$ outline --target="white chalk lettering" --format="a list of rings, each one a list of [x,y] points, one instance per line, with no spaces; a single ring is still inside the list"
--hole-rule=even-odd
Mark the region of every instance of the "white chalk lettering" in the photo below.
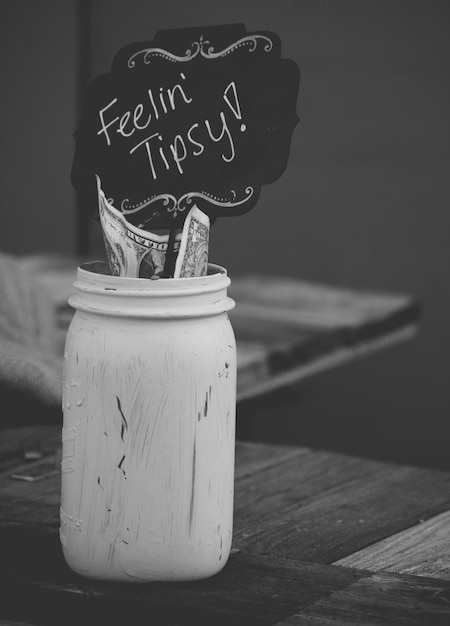
[[[107,121],[106,114],[110,108],[118,104],[118,98],[115,98],[99,111],[100,127],[96,135],[104,135],[107,145],[111,147],[112,139],[109,129],[115,126],[115,132],[125,138],[128,138],[134,134],[136,130],[141,131],[147,129],[150,125],[153,119],[158,120],[160,116],[168,114],[175,111],[178,103],[190,104],[194,99],[186,94],[181,84],[179,82],[170,88],[159,87],[159,107],[151,88],[147,90],[148,102],[144,103],[138,103],[134,109],[119,112],[122,113]],[[181,78],[185,81],[185,75],[180,73]],[[146,107],[151,109],[146,112]],[[142,145],[142,141],[137,145]]]
[[[195,140],[192,136],[193,131],[198,128],[199,128],[199,124],[195,122],[189,129],[187,133],[187,137],[191,144],[198,147],[200,149],[198,150],[193,150],[193,154],[194,156],[198,156],[202,154],[205,148],[204,147],[201,143]]]
[[[177,83],[172,89],[168,89],[167,91],[171,108],[174,111],[176,107],[175,102],[175,92],[177,91],[181,96],[186,104],[192,103],[192,97],[190,98],[187,97],[181,85]],[[179,73],[183,80],[185,80],[185,76],[183,73]]]
[[[211,127],[209,120],[205,120],[205,124],[207,128],[211,140],[217,143],[223,139],[226,133],[228,139],[231,155],[227,158],[222,151],[222,159],[226,162],[230,162],[234,159],[235,153],[234,144],[233,139],[228,127],[224,113],[220,111],[220,118],[222,122],[222,130],[219,136],[215,137],[212,132]]]
[[[220,111],[219,118],[219,124],[212,125],[208,119],[204,120],[203,124],[195,123],[191,125],[185,134],[176,134],[170,142],[159,133],[156,132],[148,136],[133,147],[128,153],[134,154],[141,146],[145,148],[153,180],[157,179],[159,174],[170,170],[174,165],[180,175],[184,173],[184,163],[189,156],[198,157],[206,150],[208,138],[215,144],[221,144],[221,158],[229,164],[235,157],[235,148],[233,138],[228,126],[225,113]],[[220,126],[220,132],[217,131]]]
[[[235,120],[242,121],[242,111],[235,82],[231,81],[220,93],[227,107],[207,119],[191,122],[170,136],[166,136],[166,131],[156,131],[155,123],[164,116],[176,111],[178,107],[191,104],[194,100],[185,91],[181,81],[169,88],[146,89],[147,100],[139,103],[131,110],[121,111],[119,115],[112,115],[116,111],[111,109],[119,105],[117,97],[99,112],[101,126],[97,135],[104,135],[108,147],[117,134],[127,139],[136,133],[135,138],[145,136],[128,149],[130,156],[139,151],[139,158],[142,158],[140,148],[144,149],[149,168],[149,174],[154,180],[172,169],[182,176],[185,172],[190,158],[198,157],[207,152],[219,153],[222,160],[227,163],[233,161],[236,155],[235,142],[229,125]],[[247,127],[241,123],[239,131],[243,132]],[[179,73],[181,80],[186,80],[185,74]],[[212,151],[212,145],[217,145],[216,149]],[[111,131],[113,127],[115,134]]]
[[[225,101],[228,105],[234,114],[237,120],[242,120],[242,115],[239,101],[236,86],[234,81],[231,81],[224,91],[223,97]],[[230,99],[228,93],[231,88],[232,92],[233,101],[232,103]]]
[[[143,104],[139,103],[136,107],[134,111],[133,118],[133,122],[135,129],[139,130],[143,130],[147,128],[150,123],[151,119],[151,114],[148,115],[147,120],[144,124],[140,124],[138,123],[143,114],[144,108]]]
[[[130,136],[135,132],[136,128],[134,127],[128,132],[126,132],[125,128],[131,116],[131,112],[127,111],[121,117],[119,121],[119,127],[115,130],[120,134],[125,137],[129,137]]]
[[[150,101],[151,105],[152,105],[156,121],[157,120],[159,119],[159,115],[158,110],[155,103],[152,90],[150,89],[148,89],[148,94]]]
[[[185,143],[183,139],[180,135],[176,135],[174,139],[174,143],[170,145],[170,149],[177,167],[181,175],[184,172],[180,164],[187,156],[187,152]],[[178,147],[182,147],[183,152],[180,154]]]
[[[99,111],[99,115],[101,123],[102,128],[97,132],[97,136],[104,132],[108,146],[112,145],[111,144],[111,140],[109,135],[107,129],[114,124],[119,120],[119,116],[117,116],[107,124],[105,126],[104,114],[110,107],[117,103],[118,99],[114,98],[108,105]]]
[[[170,166],[165,155],[164,151],[162,147],[159,147],[159,152],[162,160],[163,160],[165,167],[167,171],[170,169]],[[162,140],[162,137],[160,137],[160,140]]]
[[[167,114],[168,110],[164,100],[164,94],[163,89],[161,86],[159,97],[161,105],[165,114]]]
[[[161,135],[158,133],[154,133],[139,143],[130,150],[130,154],[134,153],[141,146],[145,145],[149,162],[154,180],[156,180],[157,176],[153,161],[151,148],[150,143],[151,140],[157,137],[161,139]]]

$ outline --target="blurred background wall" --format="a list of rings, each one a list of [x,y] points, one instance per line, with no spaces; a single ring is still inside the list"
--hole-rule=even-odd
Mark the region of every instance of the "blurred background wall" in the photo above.
[[[76,37],[76,21],[77,7],[75,2],[16,0],[0,0],[0,66],[1,88],[0,106],[1,158],[0,176],[1,190],[0,249],[20,254],[44,251],[68,252],[73,250],[75,221],[73,195],[69,177],[73,149],[72,134],[76,116],[77,60]]]
[[[449,140],[450,80],[450,3],[446,0],[197,0],[92,0],[88,2],[63,1],[4,0],[0,3],[1,133],[2,138],[0,250],[18,254],[37,252],[78,253],[76,203],[70,179],[80,84],[88,78],[108,70],[118,48],[135,40],[150,40],[159,29],[243,22],[249,31],[272,30],[281,37],[284,57],[293,59],[301,69],[301,80],[298,110],[301,120],[295,130],[288,169],[276,183],[263,188],[257,207],[244,216],[215,222],[210,247],[210,259],[227,267],[231,276],[249,272],[270,273],[348,287],[411,293],[420,297],[424,307],[420,335],[413,340],[303,382],[300,386],[271,400],[278,407],[275,420],[270,402],[238,409],[257,413],[253,438],[316,445],[394,460],[450,467],[449,441],[450,431],[450,281]],[[82,226],[89,229],[89,245],[80,252],[92,259],[103,253],[99,223],[92,221]],[[80,40],[88,54],[80,59]],[[79,29],[80,6],[84,26]]]

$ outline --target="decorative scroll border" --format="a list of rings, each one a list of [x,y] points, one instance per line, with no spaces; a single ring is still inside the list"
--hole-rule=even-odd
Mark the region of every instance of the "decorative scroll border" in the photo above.
[[[168,213],[173,213],[173,217],[176,218],[178,214],[192,207],[194,201],[199,199],[207,201],[209,204],[221,207],[232,208],[242,205],[250,199],[254,193],[254,188],[249,186],[244,191],[245,197],[239,199],[235,190],[230,190],[231,198],[219,198],[205,191],[195,192],[189,192],[184,194],[178,198],[171,194],[165,193],[150,197],[143,201],[130,206],[128,197],[122,201],[120,207],[121,212],[125,215],[136,213],[156,202],[162,201],[162,205],[165,206]]]
[[[134,53],[128,60],[127,65],[130,69],[135,67],[137,58],[143,56],[143,62],[148,65],[155,57],[172,62],[179,62],[183,63],[191,61],[199,55],[206,59],[211,60],[224,57],[244,47],[251,53],[257,49],[259,43],[264,43],[264,52],[270,52],[274,46],[271,39],[264,35],[254,34],[243,37],[221,50],[216,52],[214,47],[210,45],[210,41],[206,39],[201,35],[198,41],[194,41],[186,51],[184,56],[180,56],[161,48],[144,48]],[[174,219],[180,213],[191,207],[196,199],[202,199],[213,205],[228,208],[233,208],[244,204],[254,195],[254,187],[248,186],[245,190],[245,197],[238,200],[236,190],[230,190],[231,198],[218,198],[205,191],[187,193],[178,198],[168,193],[156,195],[131,206],[128,197],[121,202],[120,210],[125,215],[132,214],[138,212],[154,203],[162,202],[168,213],[173,213]]]
[[[257,48],[259,41],[265,41],[264,52],[270,52],[273,47],[273,43],[271,39],[264,35],[254,34],[242,38],[220,51],[216,52],[213,46],[210,46],[209,40],[204,39],[203,34],[198,41],[194,41],[186,51],[184,56],[179,56],[161,48],[145,48],[134,53],[128,60],[127,64],[129,68],[135,67],[136,63],[135,59],[143,54],[143,62],[148,65],[155,56],[171,62],[190,62],[200,54],[203,58],[211,60],[226,56],[240,48],[248,46],[248,50],[251,54]]]

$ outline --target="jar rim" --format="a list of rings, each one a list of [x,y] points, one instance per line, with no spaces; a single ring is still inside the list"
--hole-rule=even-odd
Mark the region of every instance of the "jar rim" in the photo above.
[[[177,295],[188,290],[190,294],[203,293],[209,290],[213,291],[228,286],[231,282],[224,267],[208,262],[208,275],[184,278],[160,278],[156,280],[148,278],[126,277],[112,275],[106,262],[96,260],[83,263],[78,267],[76,288],[94,293],[114,292],[118,295],[146,295],[150,293],[159,294],[166,296]]]
[[[69,303],[73,308],[101,312],[106,315],[120,315],[124,307],[130,317],[194,317],[221,313],[234,308],[234,301],[227,296],[227,288],[231,282],[224,267],[208,263],[208,275],[188,278],[162,278],[155,280],[143,278],[113,276],[102,272],[108,266],[100,261],[89,261],[78,266],[77,279],[74,284],[76,293],[69,298]],[[148,304],[151,300],[152,306]]]
[[[112,274],[108,262],[101,260],[93,260],[81,263],[77,270],[84,272],[88,272],[90,274],[96,274],[109,277],[120,282],[122,281],[139,280],[139,282],[155,284],[155,280],[151,278],[136,278],[116,276]],[[208,263],[207,268],[207,277],[216,275],[217,274],[227,275],[227,270],[218,264]],[[205,276],[194,276],[196,277],[182,278],[157,278],[158,283],[163,283],[169,281],[172,285],[174,281],[197,281],[205,278]]]

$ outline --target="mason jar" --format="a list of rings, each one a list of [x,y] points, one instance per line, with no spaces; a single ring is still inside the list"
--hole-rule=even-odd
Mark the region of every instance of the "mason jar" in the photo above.
[[[210,263],[206,277],[156,280],[111,276],[100,261],[80,265],[69,304],[76,310],[68,331],[65,348],[62,440],[60,536],[64,557],[72,570],[89,578],[123,581],[172,581],[202,579],[213,575],[224,567],[231,549],[233,513],[236,385],[236,348],[234,334],[227,313],[235,304],[226,294],[230,281],[224,268]]]

